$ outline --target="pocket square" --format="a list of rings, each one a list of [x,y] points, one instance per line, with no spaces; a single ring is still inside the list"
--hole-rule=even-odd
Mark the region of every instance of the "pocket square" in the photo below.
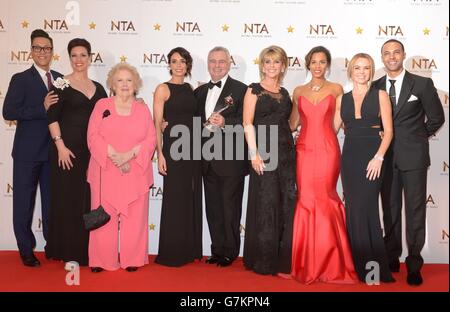
[[[412,93],[407,102],[409,102],[414,101],[419,99],[414,95]]]

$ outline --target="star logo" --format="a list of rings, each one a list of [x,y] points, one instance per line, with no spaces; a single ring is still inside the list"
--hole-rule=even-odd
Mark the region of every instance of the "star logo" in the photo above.
[[[356,34],[362,34],[363,33],[363,29],[361,27],[357,27],[359,28],[356,28]]]
[[[124,63],[125,62],[127,61],[127,57],[123,55],[121,56],[120,57],[120,62]]]
[[[290,25],[289,26],[287,29],[288,33],[293,33],[294,32],[294,28]]]
[[[152,224],[149,225],[149,229],[153,231],[155,230],[156,225],[152,223]]]
[[[161,29],[161,25],[157,23],[158,24],[154,24],[153,27],[155,31],[160,31]]]
[[[254,65],[259,65],[260,61],[259,58],[255,58],[253,61]]]
[[[226,24],[225,23],[222,27],[222,31],[224,32],[228,32],[229,28],[230,27]]]
[[[22,28],[28,28],[29,24],[29,22],[25,20],[21,23]]]
[[[426,35],[430,35],[430,32],[431,30],[427,28],[423,29],[423,34]]]
[[[53,57],[53,61],[59,61],[60,57],[58,54],[54,54]]]
[[[96,24],[93,22],[92,21],[89,25],[89,29],[91,29],[91,30],[96,28]]]

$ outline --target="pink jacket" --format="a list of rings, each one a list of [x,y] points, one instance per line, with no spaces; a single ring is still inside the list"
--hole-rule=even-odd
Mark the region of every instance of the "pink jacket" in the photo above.
[[[153,184],[153,169],[151,160],[156,146],[156,135],[152,117],[147,105],[136,102],[132,104],[131,114],[127,116],[117,115],[113,98],[104,98],[97,102],[89,120],[87,140],[91,155],[87,175],[87,179],[91,186],[92,196],[99,196],[100,178],[100,168],[101,170],[101,201],[107,201],[117,209],[117,213],[127,214],[128,205],[142,195],[149,191],[149,187]],[[131,171],[123,175],[107,156],[108,145],[112,146],[117,152],[125,152],[137,145],[142,145],[136,157],[130,161]]]

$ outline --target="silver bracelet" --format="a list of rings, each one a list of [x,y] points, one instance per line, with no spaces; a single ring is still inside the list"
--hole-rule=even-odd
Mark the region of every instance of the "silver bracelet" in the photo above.
[[[257,151],[256,149],[250,149],[249,147],[248,152],[250,159],[252,159],[256,157]]]
[[[56,136],[52,138],[54,142],[55,142],[62,139],[63,138],[59,135],[57,136]]]
[[[381,156],[377,154],[372,158],[378,160],[382,162],[384,161],[384,160],[383,156]]]

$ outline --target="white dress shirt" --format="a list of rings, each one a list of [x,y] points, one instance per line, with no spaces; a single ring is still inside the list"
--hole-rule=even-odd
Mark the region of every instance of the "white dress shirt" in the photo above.
[[[33,65],[36,69],[41,77],[43,81],[45,86],[49,89],[46,73],[48,72],[44,70],[38,66],[34,65]],[[49,70],[52,82],[53,83],[54,81],[53,76]]]
[[[397,106],[400,94],[403,81],[405,74],[405,69],[403,69],[401,73],[396,77],[390,77],[387,73],[386,78],[386,87],[385,89],[388,93],[391,85],[391,82],[388,80],[395,80],[394,88],[395,86],[396,103],[395,103]]]
[[[212,89],[208,89],[208,91],[205,106],[205,116],[206,120],[210,117],[213,112],[216,105],[219,97],[223,89],[225,84],[228,77],[228,73],[220,80],[221,82],[221,87],[214,86]],[[213,81],[214,84],[217,81]]]

